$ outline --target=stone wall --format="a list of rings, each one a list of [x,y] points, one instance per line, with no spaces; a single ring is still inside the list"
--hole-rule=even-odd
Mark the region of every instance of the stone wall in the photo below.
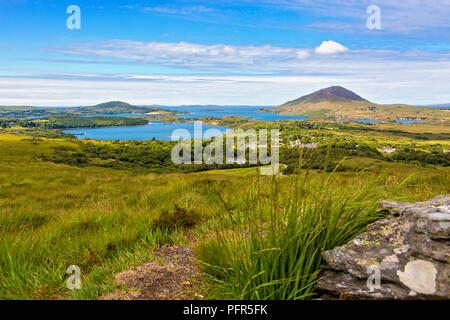
[[[440,195],[430,200],[413,204],[407,203],[383,201],[379,205],[379,209],[388,213],[387,217],[370,225],[365,233],[361,234],[348,244],[323,253],[324,263],[321,277],[316,286],[317,290],[329,296],[340,298],[375,299],[450,299],[449,277],[450,273],[450,195]]]

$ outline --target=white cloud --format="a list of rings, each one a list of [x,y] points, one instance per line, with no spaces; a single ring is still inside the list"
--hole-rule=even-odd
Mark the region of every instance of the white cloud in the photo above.
[[[422,33],[432,32],[440,35],[449,34],[450,29],[450,1],[446,0],[367,0],[241,0],[217,0],[206,2],[210,7],[182,5],[177,6],[173,5],[151,6],[147,7],[140,5],[126,6],[130,9],[161,14],[174,15],[195,21],[205,21],[215,23],[225,23],[238,25],[266,27],[285,28],[297,30],[305,28],[347,33],[358,33],[363,32],[372,33],[366,27],[366,20],[368,16],[366,9],[371,5],[376,5],[381,8],[382,30],[383,34],[406,34],[413,37],[417,36],[423,37]],[[265,18],[246,21],[233,4],[237,3],[242,5],[242,2],[258,8],[273,10],[292,11],[307,15],[308,19],[299,19],[297,23],[285,23],[276,19]]]
[[[371,5],[378,5],[381,9],[382,31],[391,34],[405,34],[416,36],[418,31],[423,32],[438,32],[440,35],[445,34],[449,35],[450,21],[450,1],[446,0],[434,0],[432,1],[422,0],[323,0],[245,0],[255,5],[270,6],[304,13],[308,13],[311,16],[318,15],[318,17],[313,17],[310,27],[316,29],[353,33],[367,30],[365,22],[368,16],[366,9]],[[338,20],[338,22],[334,21],[330,21],[330,19]],[[335,28],[338,23],[338,30]],[[341,22],[345,18],[346,22]]]
[[[170,14],[189,15],[195,13],[209,13],[215,10],[211,9],[213,8],[206,7],[202,5],[196,5],[194,6],[175,7],[169,6],[145,7],[141,9],[144,12],[150,12],[163,13]]]
[[[306,58],[310,57],[310,53],[306,50],[297,50],[296,55],[297,59],[306,59]]]
[[[330,55],[335,54],[343,53],[348,51],[348,48],[334,41],[328,40],[330,41],[323,41],[321,45],[318,47],[316,47],[315,52],[318,54]]]
[[[214,44],[208,45],[188,43],[145,42],[122,40],[85,43],[77,46],[53,50],[69,55],[71,59],[44,61],[68,64],[77,62],[78,57],[88,57],[80,62],[120,65],[121,72],[79,74],[59,73],[42,70],[0,70],[0,104],[63,105],[87,105],[108,100],[122,100],[138,104],[231,104],[276,105],[327,86],[339,84],[352,90],[371,101],[382,103],[400,103],[423,104],[450,101],[448,86],[450,79],[450,52],[378,50],[349,50],[341,54],[314,54],[314,49],[310,48],[270,46],[239,46],[227,44]],[[320,46],[328,53],[337,46],[327,41]],[[159,66],[170,67],[171,74],[162,74]]]
[[[165,42],[148,42],[124,40],[112,40],[100,42],[92,42],[66,48],[50,49],[53,51],[73,56],[77,56],[101,58],[113,58],[131,60],[160,65],[184,67],[192,68],[215,69],[250,67],[257,67],[270,64],[275,65],[281,62],[285,63],[308,58],[310,56],[309,49],[301,48],[273,46],[269,45],[259,46],[243,46],[220,44],[214,44],[210,45],[182,42],[175,43]]]
[[[161,104],[170,105],[193,104],[250,105],[276,105],[312,92],[321,88],[333,85],[341,85],[374,102],[383,103],[404,103],[417,104],[444,103],[450,101],[450,93],[448,89],[450,70],[450,60],[448,56],[439,58],[435,55],[428,56],[426,61],[411,60],[397,61],[390,59],[367,59],[366,52],[358,52],[361,57],[355,56],[349,57],[341,56],[331,59],[308,60],[304,64],[291,66],[298,74],[270,75],[226,75],[222,74],[208,75],[149,75],[136,73],[130,74],[54,74],[40,75],[30,69],[29,76],[15,77],[0,77],[0,105],[90,105],[110,100],[121,100],[136,104]],[[393,56],[399,52],[392,52]]]

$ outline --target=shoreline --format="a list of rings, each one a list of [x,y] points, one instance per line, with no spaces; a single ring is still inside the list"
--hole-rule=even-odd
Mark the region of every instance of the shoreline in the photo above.
[[[194,123],[195,121],[172,122],[168,121],[161,121],[155,120],[153,121],[149,121],[147,124],[131,126],[112,126],[92,127],[88,127],[60,129],[53,129],[55,130],[69,134],[73,135],[77,138],[79,139],[78,135],[79,136],[83,136],[93,140],[106,141],[119,140],[121,139],[114,138],[116,139],[104,139],[106,140],[100,139],[91,138],[87,137],[87,136],[85,132],[81,133],[74,133],[64,131],[66,130],[75,130],[90,129],[111,128],[134,127],[138,127],[147,126],[152,122],[158,122],[162,124],[166,124],[187,123]],[[220,125],[216,125],[210,124],[205,122],[204,124],[211,126],[220,127],[226,129],[224,133],[220,134],[222,135],[226,134],[228,131],[234,129],[232,128]],[[143,141],[147,141],[153,139],[151,138],[144,140],[140,140]],[[170,140],[165,140],[157,139],[155,140],[168,141],[172,141]],[[131,139],[129,140],[120,140],[122,141],[128,141],[133,140],[135,139]]]
[[[148,125],[151,121],[150,121],[146,124],[133,125],[117,126],[107,126],[89,127],[84,127],[66,128],[61,128],[53,129],[54,130],[59,131],[70,130],[85,129],[89,129],[106,128],[112,128],[117,127],[115,128],[126,127],[135,127],[144,126]]]

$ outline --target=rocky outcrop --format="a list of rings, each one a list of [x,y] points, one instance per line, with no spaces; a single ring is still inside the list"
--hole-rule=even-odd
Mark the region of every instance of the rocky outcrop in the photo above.
[[[440,195],[430,200],[413,204],[409,203],[382,201],[379,205],[379,209],[388,213],[387,217],[368,226],[367,231],[345,245],[323,253],[324,263],[321,277],[316,286],[317,290],[338,298],[389,299],[450,299],[450,245],[450,195]]]

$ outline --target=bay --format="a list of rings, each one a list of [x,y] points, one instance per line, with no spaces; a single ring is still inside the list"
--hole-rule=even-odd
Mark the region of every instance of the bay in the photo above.
[[[192,138],[208,138],[224,134],[229,128],[221,126],[217,126],[202,124],[202,131],[194,131],[194,122],[174,123],[154,121],[146,125],[140,126],[109,127],[95,128],[84,128],[64,130],[65,132],[77,135],[78,138],[89,138],[99,140],[119,140],[123,141],[132,140],[148,140],[153,139],[170,141],[173,135],[176,141],[180,137],[174,130],[181,129],[187,130]],[[187,138],[185,135],[183,138]]]
[[[174,131],[177,129],[184,129],[188,131],[193,138],[208,138],[223,134],[231,128],[220,126],[202,124],[202,133],[194,132],[194,122],[175,123],[155,121],[151,121],[148,125],[140,126],[116,127],[90,128],[82,128],[65,130],[65,132],[74,134],[81,138],[89,138],[99,140],[120,140],[124,141],[131,140],[148,140],[153,139],[170,141]],[[291,119],[305,119],[305,116],[285,115],[281,115],[274,113],[266,113],[256,112],[263,107],[247,106],[229,106],[225,107],[217,106],[183,106],[169,107],[165,106],[166,109],[184,112],[189,112],[189,114],[177,114],[177,116],[187,119],[203,117],[215,117],[235,115],[250,117],[249,121],[259,120],[266,121],[271,121]],[[118,114],[113,116],[141,116],[138,114]],[[213,132],[209,129],[215,129]]]

